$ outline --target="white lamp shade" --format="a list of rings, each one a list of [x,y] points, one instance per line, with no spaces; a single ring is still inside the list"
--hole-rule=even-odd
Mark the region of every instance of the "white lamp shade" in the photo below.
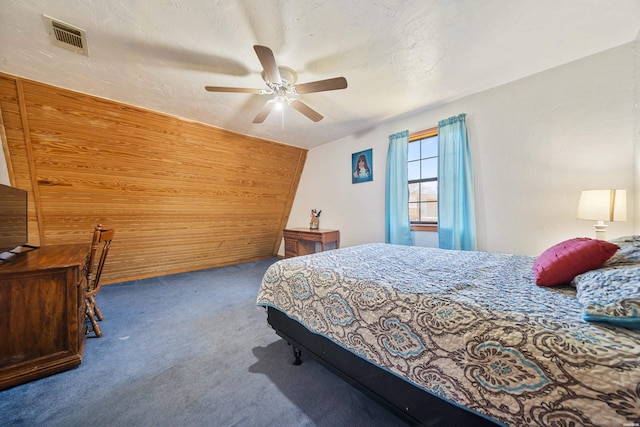
[[[609,190],[582,190],[578,206],[577,218],[585,220],[608,221],[627,221],[627,202],[626,190],[615,189]]]

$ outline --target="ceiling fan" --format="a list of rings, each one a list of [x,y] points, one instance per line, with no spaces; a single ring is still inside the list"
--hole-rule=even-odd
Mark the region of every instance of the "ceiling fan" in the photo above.
[[[277,65],[274,54],[271,49],[265,46],[255,45],[254,49],[263,68],[262,77],[269,89],[260,89],[229,87],[205,86],[205,90],[212,92],[227,92],[248,93],[264,95],[275,95],[269,99],[254,119],[252,123],[262,123],[274,108],[280,109],[286,103],[316,123],[323,119],[322,115],[298,99],[296,95],[343,89],[347,88],[347,80],[343,77],[339,77],[296,85],[297,73],[290,68]]]

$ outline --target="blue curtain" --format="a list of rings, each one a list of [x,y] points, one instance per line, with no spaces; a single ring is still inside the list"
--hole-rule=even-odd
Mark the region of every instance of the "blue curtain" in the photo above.
[[[439,148],[438,159],[438,225],[439,247],[444,249],[473,250],[477,249],[474,188],[471,155],[469,148],[468,136],[466,122],[466,114],[461,114],[439,122],[438,127]]]
[[[387,157],[385,206],[386,220],[385,238],[387,243],[406,245],[411,245],[410,223],[408,207],[408,199],[409,197],[407,164],[409,132],[406,130],[389,136],[389,145]]]

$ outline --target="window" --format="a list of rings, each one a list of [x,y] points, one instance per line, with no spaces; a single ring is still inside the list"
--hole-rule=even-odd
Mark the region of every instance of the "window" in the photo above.
[[[415,231],[437,231],[437,205],[438,201],[437,192],[438,146],[437,126],[436,127],[410,135],[408,147],[408,176],[409,198],[409,213],[411,224],[411,229]]]

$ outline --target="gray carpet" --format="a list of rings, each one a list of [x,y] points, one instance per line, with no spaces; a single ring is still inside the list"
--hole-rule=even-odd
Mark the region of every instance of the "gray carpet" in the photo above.
[[[261,276],[274,259],[105,286],[98,296],[98,304],[107,318],[101,323],[104,338],[88,338],[82,363],[78,368],[0,392],[0,426],[357,426],[406,426],[402,421],[308,357],[304,357],[302,366],[293,366],[291,349],[267,324],[265,310],[254,306]]]

